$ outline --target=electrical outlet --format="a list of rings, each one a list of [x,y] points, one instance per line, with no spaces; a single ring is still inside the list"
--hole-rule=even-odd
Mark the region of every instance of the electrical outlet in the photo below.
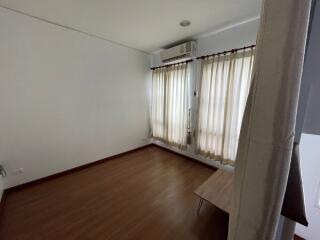
[[[23,173],[24,173],[24,168],[19,168],[14,170],[13,171],[13,175],[19,175]]]
[[[316,198],[315,207],[319,209],[320,209],[320,184],[319,182],[318,186]]]

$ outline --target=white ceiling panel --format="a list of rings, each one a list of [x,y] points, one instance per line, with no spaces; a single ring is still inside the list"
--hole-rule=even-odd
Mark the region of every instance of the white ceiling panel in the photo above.
[[[257,16],[260,11],[261,0],[0,0],[0,5],[40,18],[86,32],[109,40],[127,46],[147,52],[152,52],[161,48],[173,42],[204,33]],[[184,28],[179,26],[179,22],[185,19],[190,20],[192,25]]]

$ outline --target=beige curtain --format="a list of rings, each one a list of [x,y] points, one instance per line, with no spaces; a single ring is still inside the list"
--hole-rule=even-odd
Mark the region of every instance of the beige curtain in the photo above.
[[[273,240],[275,236],[286,187],[292,151],[294,137],[297,106],[307,32],[310,4],[310,0],[264,0],[257,44],[257,50],[253,73],[253,80],[244,116],[236,159],[233,200],[230,216],[228,240]]]
[[[221,161],[225,164],[233,164],[236,156],[239,136],[242,118],[250,86],[252,69],[254,57],[254,48],[244,50],[235,52],[225,55],[217,55],[210,58],[203,59],[201,63],[202,68],[201,73],[198,128],[197,141],[197,152],[212,159]]]
[[[160,68],[153,70],[152,85],[151,114],[151,122],[152,136],[153,138],[162,140],[171,145],[183,148],[186,144],[188,112],[188,93],[187,89],[188,83],[188,66],[187,62],[182,64],[178,64],[168,67]]]
[[[152,85],[151,106],[151,125],[152,137],[155,138],[160,139],[164,139],[164,121],[165,115],[164,117],[165,109],[165,78],[166,72],[164,68],[160,68],[152,71]]]

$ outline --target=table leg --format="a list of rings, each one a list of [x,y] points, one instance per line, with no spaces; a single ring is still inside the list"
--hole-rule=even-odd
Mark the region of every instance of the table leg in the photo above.
[[[199,216],[201,208],[203,204],[203,200],[201,197],[200,199],[197,211],[197,215]]]

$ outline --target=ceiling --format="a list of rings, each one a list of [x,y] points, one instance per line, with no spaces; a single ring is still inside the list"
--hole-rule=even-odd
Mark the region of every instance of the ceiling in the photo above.
[[[0,0],[0,5],[40,18],[98,36],[120,44],[146,52],[152,52],[174,42],[216,30],[224,27],[259,15],[261,0],[153,0],[27,0]],[[186,19],[191,20],[191,26],[183,28],[179,26],[179,22]]]

